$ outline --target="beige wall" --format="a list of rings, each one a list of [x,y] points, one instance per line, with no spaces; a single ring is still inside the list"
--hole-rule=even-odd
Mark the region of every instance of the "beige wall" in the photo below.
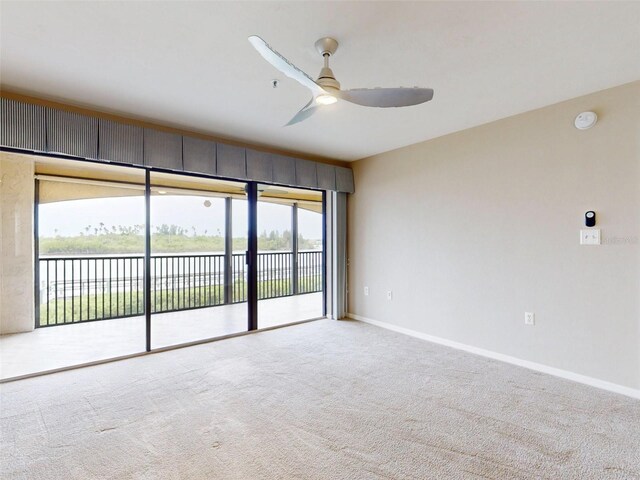
[[[0,152],[0,334],[28,331],[34,329],[34,323],[33,210],[34,189],[33,162],[20,156]]]
[[[363,317],[637,389],[640,382],[640,81],[369,158],[353,163],[357,192],[349,198],[349,312]],[[579,246],[579,234],[586,210],[597,210],[598,227],[602,230],[603,246]],[[593,109],[600,117],[596,127],[582,132],[572,126],[576,114]],[[535,312],[536,326],[524,325],[524,311]],[[393,290],[393,300],[386,300],[386,290]],[[364,296],[363,287],[369,286],[370,296]]]

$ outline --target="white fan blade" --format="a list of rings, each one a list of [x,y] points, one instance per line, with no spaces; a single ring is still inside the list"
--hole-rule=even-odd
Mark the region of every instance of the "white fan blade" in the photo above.
[[[292,118],[285,126],[289,126],[300,122],[310,117],[317,110],[318,106],[315,101],[315,97],[311,97],[313,98]]]
[[[290,62],[267,44],[263,39],[258,36],[253,35],[248,37],[248,40],[263,58],[288,77],[293,79],[311,90],[314,96],[325,93],[323,89],[308,75]]]
[[[426,88],[375,88],[373,89],[360,89],[342,90],[330,93],[341,99],[352,103],[364,106],[385,108],[394,107],[402,107],[416,105],[430,101],[433,97],[433,90]]]

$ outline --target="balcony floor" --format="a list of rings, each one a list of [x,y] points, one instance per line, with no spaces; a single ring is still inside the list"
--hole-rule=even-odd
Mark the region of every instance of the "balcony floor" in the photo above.
[[[145,348],[145,316],[134,317],[40,328],[30,332],[0,336],[0,379],[8,378],[143,352]],[[152,315],[152,349],[243,332],[247,330],[247,303],[192,310]],[[266,328],[322,316],[322,292],[258,301],[259,328]]]

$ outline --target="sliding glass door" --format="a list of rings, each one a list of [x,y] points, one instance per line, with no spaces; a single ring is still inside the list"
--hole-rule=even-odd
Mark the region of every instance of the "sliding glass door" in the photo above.
[[[323,316],[324,306],[323,290],[324,284],[323,213],[323,192],[266,185],[258,185],[258,327],[263,328],[276,326]]]
[[[73,162],[48,159],[36,165],[34,224],[35,254],[33,276],[34,308],[33,331],[3,335],[0,341],[2,378],[9,378],[145,352],[144,286],[144,234],[145,212],[143,171],[116,167],[95,169],[88,175],[81,176]]]
[[[150,230],[151,250],[150,261],[151,291],[151,348],[155,349],[239,333],[247,330],[246,282],[245,253],[247,240],[246,219],[247,203],[244,183],[232,182],[152,172],[150,190]]]
[[[104,360],[265,328],[321,317],[324,312],[324,280],[323,193],[316,191],[159,172],[143,169],[48,158],[35,161],[35,262],[33,287],[35,312],[33,331],[0,337],[1,363],[0,378],[8,378]]]

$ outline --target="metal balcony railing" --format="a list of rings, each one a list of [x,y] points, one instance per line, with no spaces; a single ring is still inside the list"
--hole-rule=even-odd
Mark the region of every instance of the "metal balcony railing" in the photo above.
[[[144,315],[144,257],[135,255],[85,256],[41,257],[39,261],[39,283],[37,304],[36,326],[40,327]],[[231,254],[229,259],[223,254],[151,255],[151,313],[161,313],[216,306],[246,301],[247,285],[245,254]],[[323,291],[323,251],[300,251],[295,262],[293,252],[271,252],[258,254],[258,300]],[[230,273],[225,272],[227,260],[230,264]]]

